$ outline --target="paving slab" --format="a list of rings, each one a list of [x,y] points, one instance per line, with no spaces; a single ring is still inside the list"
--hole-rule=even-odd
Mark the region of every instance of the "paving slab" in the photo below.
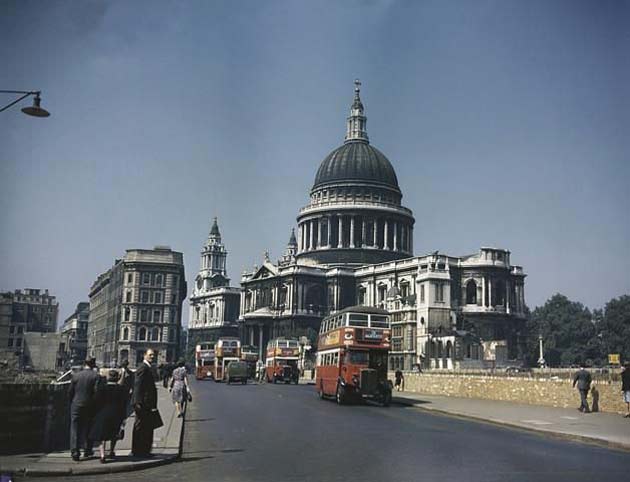
[[[575,409],[557,408],[488,400],[426,395],[408,392],[394,392],[394,403],[408,405],[423,410],[484,421],[526,430],[531,430],[559,437],[602,445],[623,450],[630,450],[630,419],[616,414],[598,412],[592,413],[582,413]]]

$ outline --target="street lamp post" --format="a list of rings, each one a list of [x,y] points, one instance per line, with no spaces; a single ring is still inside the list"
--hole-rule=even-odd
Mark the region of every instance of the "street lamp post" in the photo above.
[[[27,91],[5,90],[0,90],[0,93],[9,94],[16,94],[21,95],[19,98],[8,104],[0,109],[0,112],[4,111],[26,98],[30,96],[34,96],[33,105],[30,107],[21,108],[22,112],[28,115],[36,117],[46,117],[51,116],[49,112],[40,106],[41,100],[41,91]]]
[[[545,368],[546,364],[546,362],[543,355],[543,339],[542,334],[539,334],[538,341],[539,339],[539,357],[538,362],[537,362],[540,368]]]

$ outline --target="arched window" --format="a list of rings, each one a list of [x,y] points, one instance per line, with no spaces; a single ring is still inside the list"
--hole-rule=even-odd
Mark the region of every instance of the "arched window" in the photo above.
[[[123,330],[123,340],[128,340],[129,338],[129,328],[127,327],[126,326]]]
[[[138,334],[138,340],[141,341],[146,341],[147,337],[147,332],[146,328],[142,327],[141,327]]]
[[[477,304],[477,286],[475,281],[473,280],[469,280],[466,285],[466,304]]]
[[[130,321],[130,308],[125,308],[124,315],[124,321]]]
[[[446,358],[451,358],[453,357],[452,350],[452,342],[450,341],[448,341],[446,345]]]
[[[151,341],[160,341],[160,332],[159,328],[154,328],[151,333]]]

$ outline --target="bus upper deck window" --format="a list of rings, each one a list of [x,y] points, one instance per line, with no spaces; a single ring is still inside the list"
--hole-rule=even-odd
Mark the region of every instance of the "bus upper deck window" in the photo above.
[[[371,315],[370,326],[374,328],[388,328],[389,324],[387,316],[379,315]]]
[[[367,327],[368,325],[368,316],[363,314],[360,314],[352,313],[348,315],[349,321],[348,325],[351,326],[363,327]]]

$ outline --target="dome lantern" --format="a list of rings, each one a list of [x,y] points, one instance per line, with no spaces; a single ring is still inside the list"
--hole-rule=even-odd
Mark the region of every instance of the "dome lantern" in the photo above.
[[[364,113],[363,105],[360,99],[360,89],[361,83],[359,79],[355,79],[354,83],[355,85],[355,94],[353,103],[351,107],[350,115],[347,119],[347,130],[345,138],[345,143],[359,141],[369,143],[366,127],[367,119]]]

